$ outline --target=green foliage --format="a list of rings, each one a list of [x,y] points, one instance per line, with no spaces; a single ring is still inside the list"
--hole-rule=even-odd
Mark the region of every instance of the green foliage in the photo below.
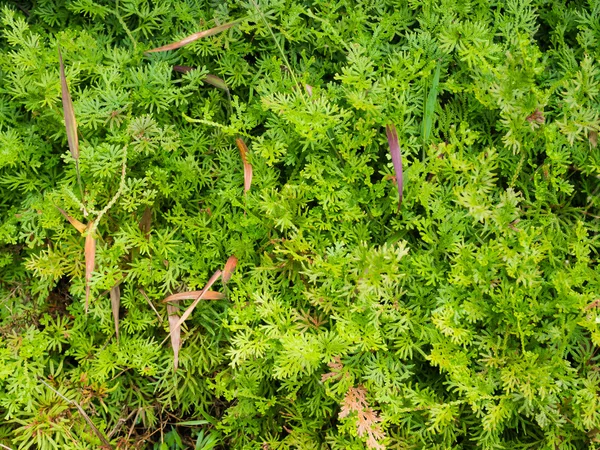
[[[598,447],[600,426],[600,269],[598,265],[600,193],[600,56],[599,1],[510,0],[505,2],[384,0],[207,2],[198,0],[43,0],[5,5],[0,14],[0,444],[17,449],[100,449],[101,442],[76,407],[41,383],[40,378],[82,408],[115,448],[357,449],[392,448],[576,449]],[[178,371],[174,370],[164,298],[172,293],[200,289],[232,254],[240,260],[228,286],[214,285],[227,295],[224,300],[201,302],[183,327]],[[84,240],[55,207],[84,223],[96,217],[118,191],[125,148],[128,170],[120,197],[97,224],[96,267],[91,280],[92,299],[86,316]],[[80,134],[81,197],[64,127],[57,48],[60,44]],[[396,125],[404,162],[404,198],[400,211],[384,126]],[[143,54],[148,50],[234,19],[239,25],[171,52]],[[120,339],[116,339],[108,290],[121,281]],[[236,136],[246,141],[254,177],[247,195]],[[224,79],[229,93],[203,81],[208,73]],[[148,209],[152,219],[148,234],[139,224]],[[198,68],[183,74],[172,71],[174,64]]]

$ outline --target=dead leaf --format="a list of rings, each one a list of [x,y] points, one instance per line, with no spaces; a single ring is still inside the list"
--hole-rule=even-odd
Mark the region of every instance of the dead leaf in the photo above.
[[[231,277],[237,265],[238,261],[236,257],[232,255],[228,259],[224,267],[223,272],[222,278],[223,284],[227,284]]]
[[[180,73],[186,73],[196,69],[194,67],[186,66],[175,65],[174,67],[173,65],[173,70]]]
[[[76,117],[75,119],[74,109],[67,82],[65,74],[63,61],[60,49],[60,46],[58,49],[60,72],[61,89],[63,110],[69,148],[71,153],[77,164],[78,164],[79,154],[79,146],[78,139]]]
[[[529,115],[526,119],[529,123],[541,124],[545,123],[545,118],[543,112],[538,109],[536,109],[533,113]]]
[[[224,80],[214,75],[207,74],[203,80],[206,83],[223,90],[229,91],[227,84]],[[196,69],[195,67],[185,66],[181,66],[175,65],[177,66],[173,66],[173,70],[180,73],[186,73]]]
[[[117,341],[119,340],[119,317],[120,299],[121,297],[119,284],[116,284],[110,291],[111,306],[114,322]]]
[[[56,207],[63,216],[81,233],[84,233],[87,228],[86,225],[74,218],[70,216],[67,212],[62,209],[58,207]]]
[[[207,74],[203,80],[205,82],[213,86],[221,89],[227,91],[229,90],[227,85],[226,82],[222,79],[214,75]]]
[[[592,148],[596,148],[598,144],[598,132],[593,130],[589,132],[589,141]]]
[[[191,314],[199,302],[203,299],[206,293],[218,279],[222,273],[220,270],[217,270],[209,280],[193,303],[189,306],[181,317],[177,322],[174,327],[171,327],[170,336],[173,332],[173,330],[179,331],[180,327]]]
[[[230,28],[234,26],[238,23],[237,21],[228,23],[206,30],[192,34],[181,40],[167,45],[149,50],[144,53],[149,53],[167,51],[176,49],[184,46],[199,39],[217,34]]]
[[[236,143],[239,149],[244,169],[244,193],[248,192],[251,186],[252,179],[253,173],[251,164],[249,164],[247,160],[248,148],[244,142],[241,138],[237,138]]]
[[[146,207],[142,216],[139,223],[139,228],[145,236],[147,240],[148,239],[150,232],[151,228],[152,216],[152,210],[148,207]]]
[[[172,304],[168,304],[167,307],[169,325],[171,344],[173,350],[174,356],[174,370],[177,370],[178,366],[179,352],[181,345],[181,328],[178,324],[179,319],[177,301]]]
[[[304,86],[307,93],[309,97],[312,97],[313,93],[312,86],[308,84],[305,84]]]
[[[393,124],[386,125],[386,132],[388,143],[390,150],[395,173],[396,177],[397,186],[399,195],[399,205],[401,204],[403,197],[403,169],[401,152],[398,138],[396,129]]]
[[[90,291],[91,289],[90,285],[92,276],[95,266],[96,240],[93,236],[92,230],[94,222],[94,220],[88,224],[88,234],[86,235],[84,252],[85,258],[85,282],[86,286],[85,311],[87,314],[89,306]]]
[[[162,301],[163,303],[170,302],[175,302],[180,300],[193,299],[197,299],[202,291],[187,291],[189,292],[184,292],[173,294],[169,296]],[[209,290],[204,293],[203,300],[217,300],[224,299],[225,295],[221,293],[214,291]]]

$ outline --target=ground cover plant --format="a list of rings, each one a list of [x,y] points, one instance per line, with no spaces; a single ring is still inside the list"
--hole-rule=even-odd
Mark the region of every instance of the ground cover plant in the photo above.
[[[600,1],[251,0],[247,2],[184,0],[22,0],[3,4],[0,19],[0,447],[14,449],[384,449],[579,449],[600,447],[600,286],[599,251],[600,131]]]

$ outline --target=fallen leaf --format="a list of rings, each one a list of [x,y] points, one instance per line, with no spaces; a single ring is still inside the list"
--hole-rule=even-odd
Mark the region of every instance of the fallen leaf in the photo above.
[[[74,109],[67,82],[65,74],[63,61],[60,49],[60,46],[58,49],[60,72],[61,89],[63,110],[69,148],[71,153],[77,164],[78,164],[79,154],[79,146],[78,139],[76,117],[75,119]]]
[[[199,39],[217,34],[230,28],[236,25],[239,22],[235,21],[233,22],[227,23],[213,28],[192,34],[179,41],[160,47],[149,50],[144,53],[149,53],[167,51],[176,49],[184,46]]]
[[[203,80],[206,83],[218,88],[228,91],[229,89],[225,81],[215,75],[207,74]],[[177,66],[173,66],[173,70],[180,73],[186,73],[196,69],[195,67],[185,66],[181,66],[175,65]]]
[[[148,207],[146,207],[142,216],[139,223],[139,228],[145,236],[147,240],[148,239],[150,232],[151,228],[152,216],[152,210]]]
[[[222,278],[223,284],[227,284],[231,277],[237,265],[238,261],[236,257],[232,255],[228,259],[224,267],[223,272]]]
[[[531,123],[541,124],[545,123],[545,120],[543,112],[538,109],[537,109],[525,119]]]
[[[174,67],[173,65],[173,70],[180,73],[186,73],[196,69],[194,67],[186,66],[175,65]]]
[[[589,139],[590,145],[594,148],[596,148],[598,144],[598,132],[593,130],[594,131],[590,131],[589,135]]]
[[[94,221],[93,221],[88,224],[88,234],[86,235],[84,252],[85,258],[85,282],[86,286],[85,288],[86,292],[85,305],[85,312],[88,313],[90,293],[91,288],[90,285],[92,276],[95,266],[96,240],[93,236],[92,230]]]
[[[58,207],[56,207],[63,216],[81,233],[84,233],[87,228],[86,225],[74,218],[70,216],[67,212],[62,209]]]
[[[120,299],[121,297],[119,284],[117,283],[114,287],[110,289],[111,306],[115,327],[117,342],[119,339],[119,319]]]
[[[177,301],[173,304],[168,304],[167,307],[169,325],[171,345],[173,350],[174,356],[174,370],[177,370],[178,366],[179,352],[181,345],[181,328],[178,324],[179,319]]]
[[[203,299],[205,294],[210,288],[218,279],[222,273],[220,270],[217,270],[209,280],[193,303],[188,307],[181,317],[177,322],[174,327],[171,327],[170,335],[175,330],[179,331],[180,327],[191,314],[199,302]]]
[[[227,91],[229,90],[227,85],[225,81],[222,79],[214,75],[208,74],[207,74],[203,80],[205,82],[213,86],[221,89]]]
[[[175,302],[180,300],[193,299],[197,299],[202,291],[187,291],[189,292],[184,292],[173,294],[169,296],[162,301],[163,303],[170,302]],[[219,300],[225,298],[224,294],[214,291],[209,290],[204,293],[203,300]]]
[[[244,193],[248,192],[251,186],[252,178],[253,174],[252,170],[252,166],[247,162],[247,158],[248,148],[244,142],[241,138],[237,138],[236,143],[239,149],[244,168]]]
[[[397,186],[399,194],[399,205],[402,201],[403,197],[403,168],[401,152],[396,127],[392,124],[386,125],[386,133],[396,177]]]

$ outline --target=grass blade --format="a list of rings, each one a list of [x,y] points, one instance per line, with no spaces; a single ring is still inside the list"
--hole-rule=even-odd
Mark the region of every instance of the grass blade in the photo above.
[[[226,91],[230,91],[225,81],[215,75],[207,74],[203,80],[206,83]],[[180,73],[187,73],[191,71],[196,69],[195,67],[185,66],[181,66],[177,65],[173,66],[173,70]]]
[[[121,296],[119,284],[116,284],[110,291],[111,306],[114,322],[117,341],[119,340],[119,316],[120,302]]]
[[[191,314],[199,302],[203,299],[206,293],[218,279],[222,273],[220,270],[217,270],[209,280],[193,303],[189,306],[181,317],[174,326],[170,327],[170,336],[175,329],[179,332],[180,327]]]
[[[402,157],[398,137],[396,127],[392,124],[386,125],[386,134],[394,168],[399,196],[399,205],[401,204],[403,197],[403,170]]]
[[[173,350],[174,356],[174,370],[178,369],[179,352],[181,345],[181,327],[178,323],[179,319],[177,302],[167,305],[168,318],[170,334],[171,344]]]
[[[248,163],[247,159],[248,149],[244,142],[241,138],[237,138],[236,143],[239,149],[244,169],[244,193],[248,192],[251,186],[252,179],[253,175],[252,166]]]
[[[179,41],[160,47],[149,50],[144,53],[150,53],[166,51],[177,49],[186,45],[199,39],[217,34],[230,28],[236,25],[239,21],[234,21],[206,30],[192,34]]]
[[[92,276],[95,266],[96,240],[93,236],[94,220],[88,224],[88,232],[86,236],[85,243],[84,251],[85,261],[85,312],[88,313],[90,293],[91,288],[90,285]]]
[[[224,267],[223,272],[222,278],[223,284],[227,284],[231,277],[237,265],[238,261],[236,257],[232,255],[228,259]]]
[[[200,295],[202,291],[187,291],[189,292],[184,292],[173,294],[169,296],[162,301],[164,303],[171,302],[175,302],[180,300],[195,299]],[[203,300],[220,300],[225,298],[224,294],[214,291],[209,290],[204,293]]]
[[[434,74],[434,76],[425,106],[424,113],[422,135],[424,144],[427,144],[430,138],[432,129],[435,107],[437,99],[441,67],[441,61],[438,61]]]
[[[62,99],[63,110],[69,148],[72,155],[78,166],[79,152],[79,144],[78,139],[76,117],[75,119],[74,109],[67,82],[65,74],[64,65],[60,49],[60,46],[58,50],[60,70],[60,75]]]
[[[83,234],[86,230],[87,229],[86,225],[74,218],[68,215],[68,213],[62,209],[58,207],[56,207],[59,211],[79,232]]]

